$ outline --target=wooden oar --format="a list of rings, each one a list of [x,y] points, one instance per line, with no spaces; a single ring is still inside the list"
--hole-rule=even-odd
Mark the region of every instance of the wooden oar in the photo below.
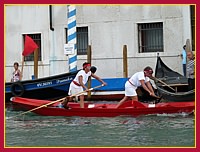
[[[46,104],[40,106],[25,112],[19,114],[13,117],[10,118],[12,118],[22,115],[23,115],[30,112],[37,110],[41,108],[46,107],[53,104],[61,101],[65,99],[66,97],[59,99]],[[97,86],[93,88],[90,88],[89,91],[92,91],[93,90],[104,86],[104,84]],[[88,91],[85,91],[87,90],[80,92],[76,94],[75,94],[68,97],[73,97],[84,93]]]
[[[153,78],[153,79],[158,81],[168,87],[172,90],[176,92],[177,91],[173,88],[169,86],[169,85],[157,78],[152,76],[151,78]]]

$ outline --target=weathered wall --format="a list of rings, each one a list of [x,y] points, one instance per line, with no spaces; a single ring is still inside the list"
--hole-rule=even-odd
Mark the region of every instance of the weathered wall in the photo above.
[[[182,47],[185,43],[187,39],[191,39],[191,31],[189,6],[185,5],[77,5],[77,26],[88,26],[89,43],[92,47],[92,64],[98,67],[97,75],[104,77],[123,77],[122,56],[123,45],[127,45],[128,51],[128,72],[130,76],[137,71],[140,71],[147,65],[151,66],[155,68],[157,53],[138,53],[138,40],[137,23],[163,22],[164,40],[164,52],[160,54],[167,65],[178,72],[182,73],[181,59],[178,55],[182,52]],[[65,28],[67,28],[66,5],[57,5],[53,6],[53,23],[54,31],[50,31],[49,26],[49,5],[17,5],[15,6],[6,6],[5,17],[5,53],[6,81],[10,81],[11,72],[13,71],[13,65],[14,61],[18,61],[21,65],[22,58],[21,54],[23,49],[22,42],[22,34],[41,33],[42,39],[42,61],[39,62],[39,77],[53,75],[65,72],[68,72],[68,57],[63,54],[63,46],[66,40],[65,33]],[[33,62],[25,62],[24,73],[24,79],[30,79],[33,74]],[[86,61],[86,56],[78,56],[78,68],[81,68],[82,63]]]

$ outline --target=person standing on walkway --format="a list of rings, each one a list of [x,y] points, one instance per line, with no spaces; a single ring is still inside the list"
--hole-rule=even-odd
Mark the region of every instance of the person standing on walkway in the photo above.
[[[183,46],[182,54],[180,55],[182,59],[182,65],[183,71],[183,75],[186,76],[186,70],[187,56],[186,49],[186,45]]]
[[[194,55],[192,51],[188,51],[187,54],[187,56],[189,60],[187,64],[187,71],[188,85],[188,89],[191,90],[195,89],[195,59]]]
[[[19,69],[18,70],[19,66],[18,62],[15,62],[14,65],[14,70],[12,74],[11,82],[14,82],[21,81],[22,75]]]

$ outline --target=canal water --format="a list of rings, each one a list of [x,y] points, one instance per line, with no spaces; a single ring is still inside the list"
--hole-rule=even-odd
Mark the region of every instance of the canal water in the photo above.
[[[91,118],[79,117],[53,117],[41,116],[31,113],[29,113],[24,116],[17,117],[13,119],[7,119],[18,114],[22,111],[15,111],[10,108],[5,108],[5,146],[8,147],[195,147],[195,117],[192,115],[187,115],[183,113],[179,114],[173,114],[151,115],[136,117],[122,117],[104,118],[106,117],[99,118],[95,117]]]

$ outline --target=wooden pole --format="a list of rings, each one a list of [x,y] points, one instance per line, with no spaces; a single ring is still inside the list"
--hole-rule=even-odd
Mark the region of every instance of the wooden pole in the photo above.
[[[168,87],[172,90],[176,92],[176,90],[161,80],[157,78],[152,76],[151,78],[158,81]]]
[[[190,43],[190,40],[188,38],[186,41],[186,52],[191,51],[192,51]]]
[[[26,57],[22,56],[22,65],[21,72],[21,76],[20,80],[22,80],[23,74],[24,62],[25,58]]]
[[[37,48],[34,52],[34,76],[36,80],[38,77],[38,50]]]
[[[128,66],[127,61],[127,45],[124,45],[123,48],[123,77],[126,78],[128,77],[128,69],[127,64]]]
[[[186,52],[186,60],[187,58],[186,62],[188,62],[189,59],[187,57],[187,52],[192,51],[190,43],[190,40],[188,38],[186,41],[186,50],[185,48]]]
[[[92,54],[91,49],[91,45],[89,45],[87,51],[87,62],[91,64],[91,60]],[[88,88],[91,88],[91,77],[89,77],[88,82]],[[89,91],[87,95],[88,100],[91,100],[91,92]]]

